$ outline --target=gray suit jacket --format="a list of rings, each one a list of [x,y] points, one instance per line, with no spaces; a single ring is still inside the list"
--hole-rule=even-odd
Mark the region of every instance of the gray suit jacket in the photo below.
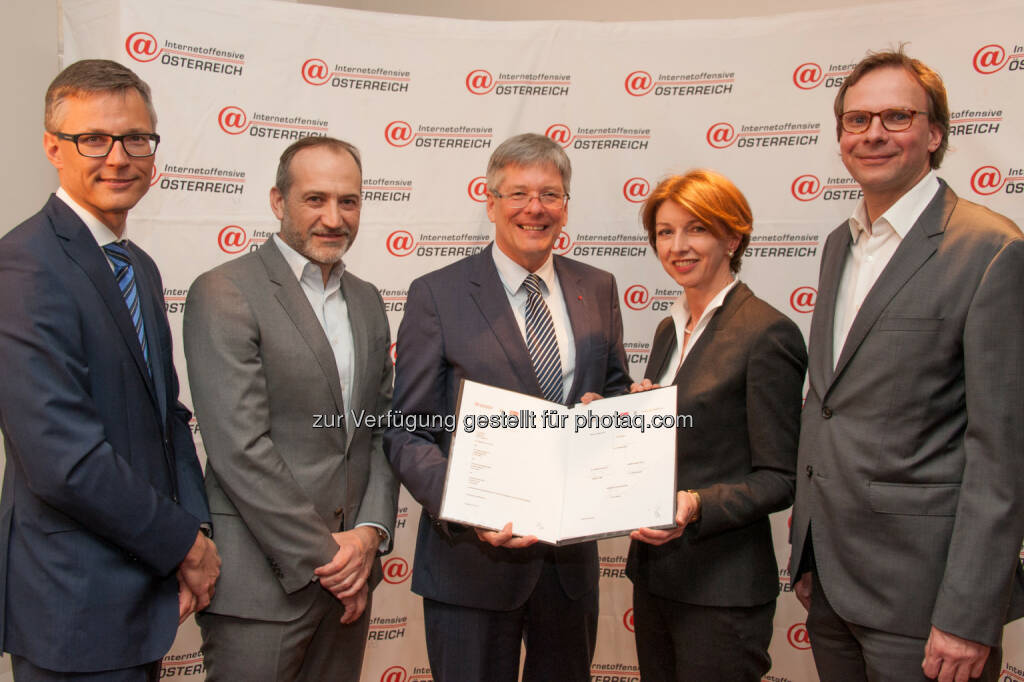
[[[210,612],[239,617],[285,621],[304,613],[320,586],[311,583],[314,569],[330,560],[338,549],[330,533],[368,521],[394,531],[398,485],[384,456],[380,430],[353,427],[350,413],[383,414],[390,408],[392,369],[388,353],[390,336],[382,301],[375,287],[346,271],[341,279],[354,337],[356,364],[352,404],[343,406],[340,379],[331,347],[296,278],[272,240],[257,250],[201,275],[189,290],[184,321],[184,336],[191,390],[207,454],[206,482],[217,544],[224,564]],[[344,410],[348,428],[335,425]],[[327,415],[318,428],[317,415]]]
[[[1024,240],[1019,229],[1006,218],[956,196],[943,181],[941,189],[906,236],[858,312],[834,370],[832,358],[835,299],[851,236],[845,222],[829,236],[823,253],[818,298],[810,336],[809,391],[802,416],[792,534],[793,580],[810,533],[819,577],[830,603],[844,619],[876,629],[924,638],[932,625],[961,637],[991,645],[999,644],[1003,623],[1024,614],[1024,576],[1019,557],[1024,527],[1024,288]]]
[[[412,281],[398,337],[395,409],[408,416],[453,415],[462,378],[538,396],[542,395],[528,352],[491,255],[492,247]],[[520,607],[531,594],[539,578],[546,553],[553,554],[563,588],[571,598],[579,598],[597,587],[598,569],[596,541],[554,548],[539,544],[525,549],[496,548],[479,541],[473,529],[458,529],[450,533],[436,519],[440,506],[452,433],[441,429],[392,427],[387,433],[388,455],[403,484],[423,506],[416,548],[412,590],[425,597],[450,604],[495,610],[509,610]],[[614,277],[610,273],[555,255],[554,265],[567,307],[576,349],[575,379],[568,396],[572,404],[589,390],[607,396],[624,393],[630,384],[622,343],[622,323]]]

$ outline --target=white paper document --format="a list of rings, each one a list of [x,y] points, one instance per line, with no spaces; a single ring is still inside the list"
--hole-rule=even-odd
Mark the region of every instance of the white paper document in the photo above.
[[[500,531],[511,520],[516,535],[535,535],[542,543],[561,544],[625,534],[639,527],[664,528],[674,526],[676,491],[676,423],[686,421],[676,415],[676,386],[668,387],[566,407],[535,397],[464,380],[460,390],[457,423],[448,458],[448,469],[440,516],[446,520]]]

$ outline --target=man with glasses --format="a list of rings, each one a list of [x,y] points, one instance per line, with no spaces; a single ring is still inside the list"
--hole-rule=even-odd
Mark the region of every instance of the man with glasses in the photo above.
[[[615,280],[611,274],[551,253],[567,220],[571,166],[562,147],[540,134],[521,134],[504,141],[492,154],[487,169],[487,216],[495,225],[495,242],[481,252],[412,281],[398,336],[394,410],[418,418],[414,428],[392,427],[386,434],[387,453],[398,477],[422,506],[411,589],[423,597],[427,646],[433,679],[439,682],[507,682],[518,679],[521,644],[526,641],[525,680],[588,681],[598,625],[598,561],[596,543],[590,542],[558,548],[536,544],[536,538],[517,536],[513,518],[500,532],[461,527],[438,520],[452,433],[429,426],[454,414],[462,378],[573,405],[589,392],[607,396],[625,392],[630,383],[622,343],[622,323]]]
[[[18,682],[61,680],[136,682],[158,679],[161,659],[172,644],[180,621],[210,603],[221,560],[208,534],[210,518],[199,464],[189,426],[190,412],[180,404],[159,272],[149,255],[126,239],[126,215],[148,190],[158,139],[149,87],[130,70],[112,61],[88,60],[74,63],[59,74],[46,92],[44,150],[57,171],[61,187],[40,211],[0,239],[0,364],[7,374],[0,384],[0,425],[5,435],[6,467],[0,511],[0,636]]]
[[[878,681],[998,679],[1003,624],[1024,615],[1024,574],[1019,557],[1024,529],[1024,434],[1020,413],[1024,400],[1024,237],[1011,220],[960,198],[935,173],[948,146],[949,112],[944,85],[936,71],[899,51],[871,54],[856,66],[836,95],[835,110],[842,161],[864,192],[851,218],[830,234],[823,251],[817,303],[810,332],[809,390],[803,413],[792,534],[791,572],[797,595],[809,610],[806,624],[821,680]]]

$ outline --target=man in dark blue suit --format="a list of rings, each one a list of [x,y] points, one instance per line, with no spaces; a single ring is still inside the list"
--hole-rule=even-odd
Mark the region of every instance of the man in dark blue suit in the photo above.
[[[454,413],[462,378],[573,405],[587,394],[621,394],[629,387],[615,277],[609,273],[551,253],[567,219],[571,166],[563,148],[544,136],[524,133],[504,141],[492,155],[487,168],[488,216],[495,225],[495,242],[483,251],[415,280],[410,287],[406,312],[398,333],[394,409],[424,426]],[[595,541],[556,548],[534,544],[537,538],[516,536],[514,519],[500,532],[460,527],[438,521],[451,433],[443,430],[393,428],[386,435],[386,448],[396,474],[423,507],[416,550],[412,590],[423,596],[427,645],[433,678],[439,682],[507,682],[518,678],[521,644],[526,641],[525,681],[589,682],[596,636],[598,605],[598,561]]]
[[[155,263],[139,247],[124,240],[127,213],[148,190],[158,138],[149,87],[130,70],[112,61],[90,60],[74,63],[57,76],[46,94],[44,149],[62,185],[41,211],[0,239],[0,364],[7,374],[0,384],[0,423],[5,437],[6,467],[0,506],[0,644],[11,656],[16,681],[89,680],[111,682],[155,680],[181,620],[209,603],[221,561],[208,534],[209,513],[189,424],[190,412],[177,401],[178,383],[172,362],[170,330],[162,306],[162,284]]]

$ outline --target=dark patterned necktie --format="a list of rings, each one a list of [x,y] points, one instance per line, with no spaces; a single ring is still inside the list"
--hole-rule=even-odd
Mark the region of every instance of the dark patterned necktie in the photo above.
[[[540,286],[540,278],[531,272],[526,278],[523,284],[528,294],[525,317],[528,350],[543,396],[549,401],[563,403],[563,379],[558,346],[551,314],[543,298]]]
[[[140,300],[133,267],[130,256],[122,242],[114,242],[104,246],[103,250],[114,269],[114,275],[127,307],[148,369],[152,372],[149,360],[148,344],[145,332]]]

